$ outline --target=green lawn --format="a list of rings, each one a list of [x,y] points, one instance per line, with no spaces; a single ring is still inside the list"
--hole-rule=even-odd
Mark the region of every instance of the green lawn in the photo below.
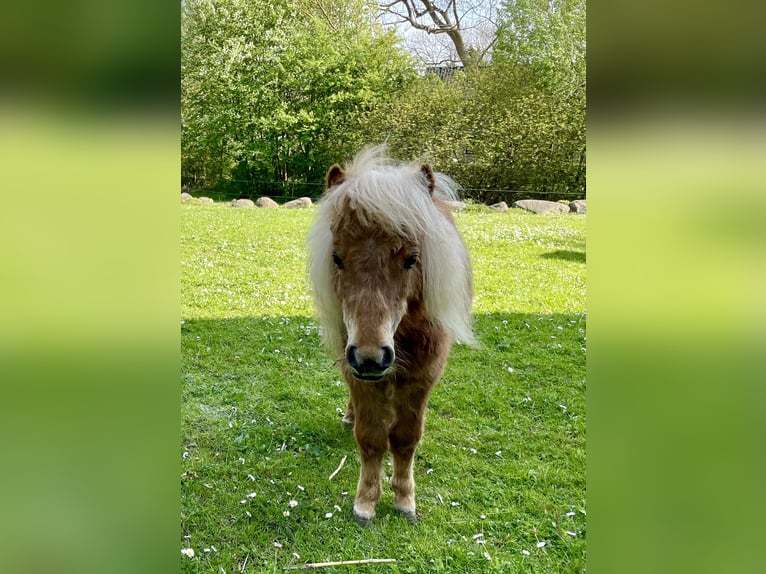
[[[455,348],[441,383],[434,390],[428,410],[425,435],[415,459],[415,475],[420,522],[413,526],[394,513],[391,489],[385,487],[373,525],[364,529],[353,522],[352,505],[359,465],[353,434],[339,422],[348,397],[339,373],[320,345],[305,272],[305,238],[315,210],[237,209],[223,205],[183,205],[182,210],[182,487],[181,548],[193,548],[195,557],[181,556],[182,572],[281,572],[287,564],[394,557],[397,563],[327,568],[323,572],[581,572],[585,570],[585,216],[539,216],[523,212],[494,213],[475,209],[455,216],[474,264],[476,330],[483,349]],[[346,455],[345,465],[331,481],[327,479]]]

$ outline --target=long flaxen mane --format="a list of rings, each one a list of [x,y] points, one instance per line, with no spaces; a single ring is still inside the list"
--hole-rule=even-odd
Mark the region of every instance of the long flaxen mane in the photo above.
[[[323,340],[334,356],[342,356],[346,336],[341,305],[333,290],[332,281],[334,266],[332,262],[333,242],[333,224],[344,209],[353,208],[364,224],[374,225],[388,234],[420,242],[423,279],[423,298],[426,311],[431,321],[442,326],[453,339],[459,342],[474,345],[476,341],[471,324],[472,282],[469,256],[452,219],[442,201],[456,199],[454,182],[444,174],[434,174],[434,199],[428,193],[429,181],[418,163],[405,164],[397,162],[385,156],[385,145],[363,149],[348,166],[344,166],[345,175],[341,183],[327,190],[320,201],[318,217],[309,234],[309,273],[313,285],[315,305],[323,331]]]

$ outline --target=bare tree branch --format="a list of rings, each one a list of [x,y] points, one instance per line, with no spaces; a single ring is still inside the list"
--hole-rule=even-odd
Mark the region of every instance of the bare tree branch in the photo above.
[[[412,29],[424,32],[431,38],[428,42],[436,42],[440,56],[430,57],[424,62],[460,62],[465,67],[472,67],[489,56],[495,43],[495,34],[497,27],[495,16],[498,0],[384,0],[378,4],[382,13],[390,16],[389,25],[400,25],[407,23]],[[452,47],[448,48],[435,39],[446,34]],[[422,47],[412,48],[412,38],[408,36],[407,40],[411,50],[417,55],[421,57]],[[451,54],[445,57],[445,53],[454,50],[455,59]]]
[[[322,18],[329,27],[336,33],[339,29],[336,22],[328,14],[323,3],[319,0],[314,0],[312,3],[321,14]]]

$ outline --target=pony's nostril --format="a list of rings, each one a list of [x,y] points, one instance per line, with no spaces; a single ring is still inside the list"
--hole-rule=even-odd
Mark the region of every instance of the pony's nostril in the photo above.
[[[386,347],[382,347],[383,354],[382,355],[382,359],[380,363],[380,366],[382,370],[390,367],[393,362],[394,358],[394,352],[392,348],[388,346],[384,346]]]
[[[346,359],[349,365],[354,369],[358,369],[359,365],[356,355],[357,346],[349,345],[346,350]]]

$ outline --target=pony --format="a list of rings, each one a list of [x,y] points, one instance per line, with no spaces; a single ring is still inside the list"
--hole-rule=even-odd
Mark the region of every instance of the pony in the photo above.
[[[352,425],[360,456],[360,473],[353,507],[354,519],[363,526],[372,522],[381,492],[382,459],[389,449],[394,460],[392,482],[395,509],[411,522],[417,521],[413,467],[414,453],[423,435],[425,411],[431,391],[442,375],[453,341],[476,345],[471,323],[472,277],[470,258],[445,200],[456,199],[453,180],[442,174],[434,173],[429,165],[403,164],[385,156],[385,145],[362,149],[345,169],[336,164],[329,168],[315,223],[309,233],[309,271],[323,341],[339,365],[351,396],[343,421]]]

